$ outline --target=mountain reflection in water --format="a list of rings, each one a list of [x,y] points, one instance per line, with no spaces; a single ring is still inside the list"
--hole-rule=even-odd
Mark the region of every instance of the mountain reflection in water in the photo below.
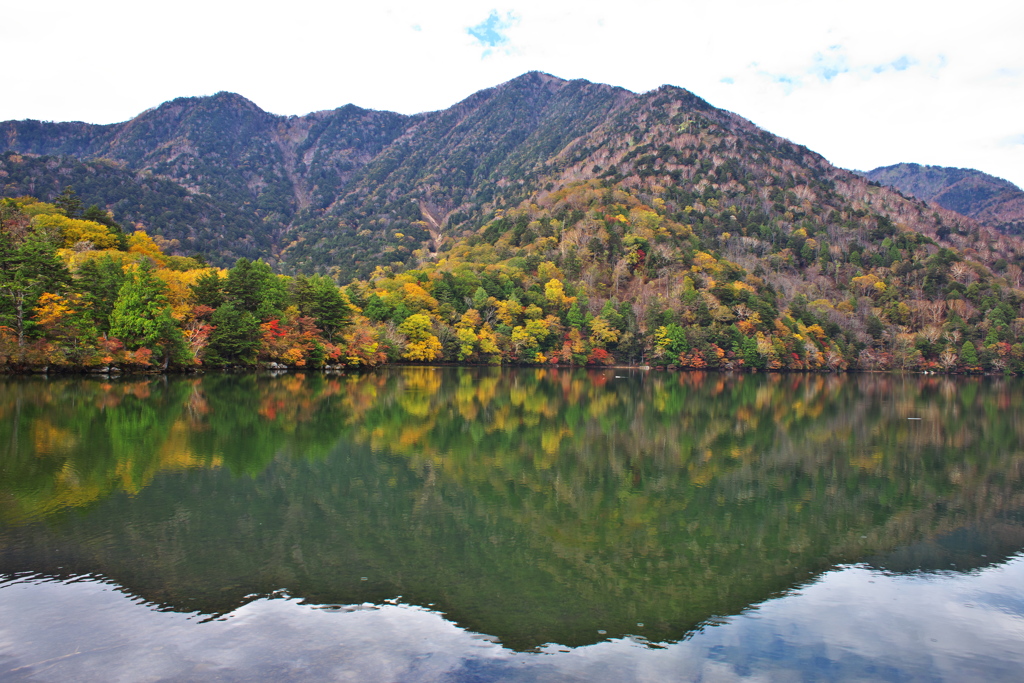
[[[987,660],[985,671],[998,679],[1024,649],[1019,552],[1024,544],[1024,420],[1011,407],[1024,405],[1024,383],[1015,380],[842,376],[681,374],[544,370],[394,368],[352,377],[231,375],[110,381],[29,378],[0,385],[0,620],[37,633],[30,642],[6,625],[0,650],[0,671],[35,672],[32,663],[64,655],[60,643],[96,641],[108,630],[134,634],[120,649],[147,647],[140,639],[162,640],[163,653],[187,650],[196,666],[239,672],[232,663],[278,657],[266,670],[291,677],[296,658],[272,648],[249,660],[252,643],[316,629],[328,617],[359,625],[330,636],[353,665],[361,648],[395,653],[395,670],[368,680],[437,680],[533,680],[571,673],[555,660],[597,666],[604,656],[653,672],[666,661],[687,677],[753,675],[758,671],[808,671],[804,657],[838,668],[811,676],[894,678],[911,664],[887,653],[910,637],[930,664],[911,675],[943,678]],[[902,638],[865,627],[842,657],[820,654],[838,643],[845,618],[902,626]],[[981,610],[1004,616],[948,647],[927,615],[954,628]],[[47,602],[84,614],[74,627],[30,616]],[[964,611],[956,602],[987,577],[1005,588]],[[311,667],[330,666],[330,656],[295,642],[292,646]],[[399,635],[407,621],[433,624],[428,635]],[[422,649],[397,647],[390,637],[427,639]],[[121,656],[81,651],[67,662]],[[374,610],[313,609],[314,605],[377,606]],[[806,635],[815,629],[824,635],[811,656]],[[452,660],[483,669],[456,674]],[[425,656],[438,668],[409,669]],[[189,677],[182,668],[158,676]],[[742,648],[728,639],[743,632]]]

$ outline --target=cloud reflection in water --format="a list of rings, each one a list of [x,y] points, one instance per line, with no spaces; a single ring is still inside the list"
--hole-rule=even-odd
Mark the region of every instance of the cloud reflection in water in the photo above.
[[[840,567],[792,594],[770,600],[679,642],[647,646],[640,626],[635,638],[614,639],[571,650],[553,645],[532,653],[513,652],[484,636],[464,631],[435,611],[402,604],[309,606],[291,598],[258,599],[219,619],[205,620],[203,615],[163,612],[121,593],[116,586],[92,578],[65,582],[20,577],[0,586],[0,679],[46,681],[195,680],[484,681],[618,681],[794,679],[867,680],[1016,680],[1024,664],[1024,554],[1003,564],[965,574],[890,575],[861,566]]]

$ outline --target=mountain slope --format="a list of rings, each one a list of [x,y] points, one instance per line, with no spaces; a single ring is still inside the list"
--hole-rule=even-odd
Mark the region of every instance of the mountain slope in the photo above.
[[[372,159],[403,130],[408,117],[393,113],[368,111],[351,105],[327,112],[316,112],[303,117],[283,117],[265,113],[245,98],[229,93],[220,93],[211,97],[179,98],[148,111],[125,123],[102,126],[78,123],[7,122],[0,124],[0,141],[8,150],[31,155],[61,155],[80,160],[108,159],[126,171],[151,175],[180,186],[170,193],[202,198],[224,216],[230,216],[222,236],[212,232],[199,239],[176,222],[164,220],[157,212],[132,217],[163,232],[167,239],[177,239],[190,249],[207,251],[214,261],[226,265],[241,256],[260,256],[273,260],[279,236],[300,210],[323,208],[333,202],[353,171]],[[49,188],[64,185],[73,162],[48,160],[54,177],[42,181],[40,168],[33,169],[39,185]],[[88,187],[74,188],[85,198],[112,209],[124,200],[121,191],[93,193]],[[190,213],[179,206],[174,211],[183,215]]]
[[[205,194],[194,193],[172,180],[146,172],[138,173],[128,170],[122,162],[100,159],[82,161],[70,156],[37,156],[7,152],[0,155],[0,191],[5,197],[32,196],[54,198],[66,187],[73,187],[79,199],[86,205],[96,204],[113,213],[126,224],[142,226],[170,241],[169,248],[181,254],[203,253],[204,258],[215,265],[228,266],[240,257],[255,259],[269,253],[273,245],[266,234],[252,235],[250,216],[242,208],[223,201],[219,202]],[[217,248],[230,243],[230,249]]]
[[[904,163],[875,169],[864,174],[870,180],[895,187],[905,193],[967,216],[996,229],[1011,234],[1024,234],[1024,191],[1012,183],[976,170]]]
[[[363,266],[358,272],[369,273],[374,261],[398,265],[410,262],[411,251],[424,244],[432,252],[454,227],[480,220],[489,206],[513,204],[533,193],[555,155],[573,140],[598,126],[616,106],[635,95],[624,90],[582,81],[569,82],[533,72],[502,85],[475,94],[447,110],[420,115],[401,137],[355,174],[324,220],[314,217],[291,231],[296,240],[285,251],[283,262],[299,270],[328,266],[353,259]]]
[[[759,129],[743,118],[715,108],[685,90],[669,86],[641,95],[584,81],[564,81],[533,72],[473,96],[448,110],[426,114],[389,148],[354,175],[344,195],[322,216],[307,215],[290,229],[280,265],[288,269],[329,271],[341,280],[369,274],[377,264],[405,268],[479,229],[500,211],[570,183],[596,179],[612,186],[645,187],[650,195],[666,202],[666,210],[680,221],[690,222],[682,213],[694,201],[708,199],[741,209],[752,227],[779,220],[789,224],[809,207],[829,202],[829,212],[850,211],[855,201],[861,210],[880,211],[886,220],[913,224],[960,245],[978,226],[950,214],[936,219],[935,212],[892,191],[873,192],[862,178],[832,166],[818,154]]]
[[[832,166],[818,154],[762,130],[739,116],[717,109],[683,89],[669,86],[641,94],[583,80],[567,81],[535,71],[473,95],[449,109],[410,116],[346,107],[299,117],[268,115],[243,97],[229,93],[173,100],[121,124],[95,126],[79,123],[6,122],[0,125],[0,139],[12,150],[27,154],[64,154],[83,160],[107,157],[126,172],[148,174],[185,189],[167,193],[207,205],[201,216],[210,228],[202,230],[142,209],[130,216],[179,241],[183,252],[204,252],[221,265],[239,256],[261,256],[286,272],[328,272],[341,281],[369,274],[378,264],[403,269],[431,259],[488,225],[494,236],[497,214],[576,183],[593,181],[631,193],[645,204],[660,200],[659,213],[682,225],[697,225],[697,232],[734,232],[754,240],[742,249],[772,252],[789,233],[818,225],[831,231],[830,249],[866,249],[839,225],[882,221],[917,231],[950,246],[1013,261],[1014,247],[983,225],[932,209],[889,190],[871,188],[863,178]],[[36,167],[36,184],[55,194],[73,163],[49,161]],[[123,200],[122,190],[112,191],[96,200],[111,209]],[[56,174],[44,182],[42,167]]]

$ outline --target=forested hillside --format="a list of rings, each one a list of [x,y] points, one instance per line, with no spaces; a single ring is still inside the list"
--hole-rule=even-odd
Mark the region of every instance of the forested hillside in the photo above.
[[[57,198],[66,187],[72,187],[81,201],[89,205],[96,205],[117,215],[119,221],[130,227],[136,224],[163,238],[169,250],[181,255],[195,255],[202,252],[203,259],[221,265],[231,265],[238,257],[259,258],[271,250],[272,242],[268,234],[252,233],[250,219],[243,207],[216,200],[209,195],[191,192],[176,182],[148,172],[136,173],[127,169],[123,163],[104,159],[81,161],[72,157],[35,156],[8,152],[0,155],[0,177],[5,195],[10,197],[27,196]],[[231,249],[218,249],[217,244],[231,244]]]
[[[7,195],[35,192],[57,204],[26,198],[6,202],[4,259],[45,252],[54,276],[17,277],[4,287],[9,364],[39,364],[24,349],[53,342],[38,303],[44,295],[92,297],[87,304],[64,303],[92,325],[103,344],[117,338],[129,352],[147,349],[164,364],[372,364],[389,361],[584,364],[645,363],[696,368],[795,370],[893,369],[960,372],[1020,372],[1024,367],[1024,241],[830,165],[820,156],[673,86],[638,95],[621,89],[533,73],[472,96],[448,110],[409,117],[348,107],[301,117],[273,117],[234,95],[176,100],[119,125],[6,123],[0,133],[22,152],[3,157]],[[166,194],[197,217],[171,217],[160,235],[129,229],[118,244],[60,221],[87,218],[67,194],[55,199],[60,178],[110,182],[112,198],[89,210],[94,221],[122,202],[114,217],[142,215],[145,196]],[[169,312],[160,324],[199,339],[187,354],[172,343],[114,326],[112,316],[127,284],[153,277],[164,282]],[[81,268],[103,262],[112,279],[100,296]],[[43,152],[113,155],[115,162],[30,156]],[[163,193],[158,182],[185,188],[183,194]],[[193,253],[231,270],[210,270]],[[95,363],[87,353],[68,364]],[[323,302],[311,304],[313,282]],[[341,317],[325,319],[325,305]]]

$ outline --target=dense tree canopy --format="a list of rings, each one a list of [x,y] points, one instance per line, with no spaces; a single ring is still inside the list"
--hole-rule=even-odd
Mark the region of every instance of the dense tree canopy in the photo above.
[[[122,240],[108,223],[68,217],[69,195],[61,206],[24,198],[4,201],[0,218],[0,306],[3,360],[10,367],[212,367],[274,363],[295,367],[368,367],[387,361],[587,365],[642,364],[698,369],[794,371],[892,370],[1019,373],[1024,370],[1024,294],[1016,266],[989,267],[973,252],[942,245],[935,238],[875,212],[828,221],[812,206],[787,227],[706,196],[676,214],[656,196],[624,189],[609,181],[577,182],[496,213],[478,229],[410,270],[384,266],[342,288],[327,276],[279,276],[265,261],[240,258],[230,270],[209,267],[201,260],[166,254],[162,239],[139,230]]]

